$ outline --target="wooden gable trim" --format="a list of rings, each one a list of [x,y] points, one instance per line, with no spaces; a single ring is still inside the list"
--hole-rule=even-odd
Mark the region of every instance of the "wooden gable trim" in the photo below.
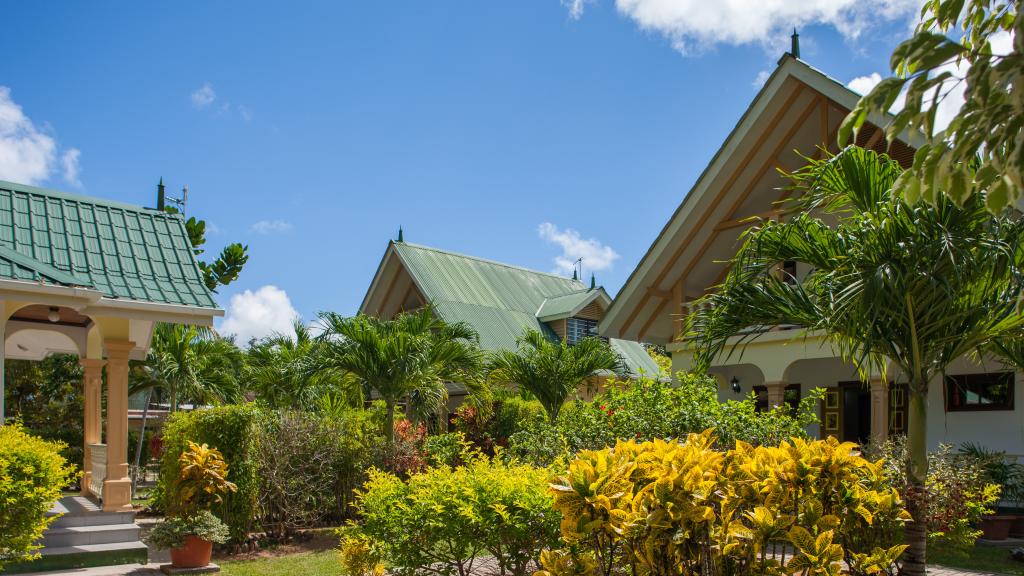
[[[781,120],[789,110],[792,105],[804,92],[806,84],[798,80],[792,94],[786,99],[781,107],[770,120],[768,125],[742,159],[737,169],[733,171],[725,185],[721,187],[711,203],[705,209],[697,225],[693,226],[680,246],[673,252],[668,261],[662,268],[652,285],[656,287],[662,283],[668,271],[690,244],[719,202],[753,158]],[[622,326],[620,333],[624,335],[635,320],[640,311],[645,307],[649,300],[650,295],[644,294],[638,304],[628,316]]]

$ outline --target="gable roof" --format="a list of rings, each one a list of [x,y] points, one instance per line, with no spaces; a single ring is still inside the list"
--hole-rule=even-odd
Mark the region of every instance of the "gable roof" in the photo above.
[[[216,312],[217,305],[205,284],[191,247],[182,217],[136,206],[36,187],[0,181],[0,279],[91,289],[110,299],[203,308]]]
[[[778,217],[788,213],[775,205],[783,182],[776,169],[794,170],[804,161],[794,149],[811,156],[823,142],[834,150],[835,129],[860,96],[836,80],[787,53],[776,68],[670,218],[626,282],[598,327],[602,335],[664,343],[674,338],[673,315],[681,314],[681,303],[701,297],[706,289],[720,282],[726,268],[724,261],[734,254],[739,233],[756,219]],[[871,114],[856,144],[885,151],[886,143],[880,128],[887,120],[881,114]],[[919,138],[905,134],[893,144],[892,156],[903,163],[911,161],[914,149],[902,142],[919,145]],[[765,202],[774,191],[776,198]]]
[[[360,312],[366,314],[377,313],[371,307],[371,301],[378,301],[382,296],[376,292],[385,289],[384,271],[397,263],[407,272],[416,288],[438,316],[447,322],[466,322],[479,332],[481,347],[486,350],[516,349],[518,339],[526,329],[538,330],[553,338],[555,334],[539,316],[541,310],[551,306],[551,310],[565,315],[601,297],[608,304],[610,300],[603,288],[589,289],[577,280],[475,257],[403,242],[390,242],[380,265],[360,308]],[[616,341],[611,344],[623,357],[631,372],[636,373],[641,369],[650,374],[657,374],[657,366],[638,342]]]
[[[574,316],[578,314],[587,306],[596,300],[601,300],[602,308],[606,309],[611,304],[611,299],[602,286],[595,289],[585,289],[577,292],[546,298],[536,313],[539,320],[543,322],[548,322]]]

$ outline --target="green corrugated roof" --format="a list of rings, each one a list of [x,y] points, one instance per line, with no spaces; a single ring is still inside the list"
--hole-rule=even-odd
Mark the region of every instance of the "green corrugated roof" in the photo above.
[[[0,278],[91,288],[108,297],[159,303],[216,308],[212,295],[206,287],[196,261],[181,217],[131,205],[46,189],[0,181]]]
[[[585,302],[594,297],[595,290],[586,289],[574,293],[546,298],[542,303],[535,316],[544,321],[563,318],[568,316]]]
[[[479,331],[481,347],[487,350],[516,349],[516,340],[528,328],[554,335],[550,328],[538,319],[539,311],[543,306],[547,315],[546,300],[553,300],[559,308],[571,301],[575,303],[570,310],[591,292],[583,283],[572,279],[483,259],[397,241],[393,246],[401,260],[423,294],[439,316],[447,322],[465,321]],[[639,343],[611,339],[611,344],[622,356],[631,372],[636,373],[641,369],[650,374],[657,374],[657,366]]]

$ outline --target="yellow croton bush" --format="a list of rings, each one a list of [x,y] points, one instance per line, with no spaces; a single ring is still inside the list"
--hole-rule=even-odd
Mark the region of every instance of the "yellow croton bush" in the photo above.
[[[574,576],[714,574],[834,575],[846,570],[853,574],[895,574],[904,546],[900,543],[904,522],[911,520],[896,490],[888,483],[882,461],[872,462],[860,456],[855,445],[833,439],[810,441],[795,438],[778,446],[753,446],[739,441],[731,451],[715,450],[712,431],[690,435],[685,441],[619,442],[611,449],[579,452],[566,473],[551,485],[556,507],[562,515],[561,534],[567,548],[542,553],[540,576]]]

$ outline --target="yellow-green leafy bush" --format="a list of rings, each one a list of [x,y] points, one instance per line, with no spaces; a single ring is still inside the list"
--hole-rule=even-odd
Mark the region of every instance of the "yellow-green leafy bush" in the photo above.
[[[701,574],[838,575],[844,560],[853,574],[896,573],[898,558],[906,547],[898,544],[904,520],[909,519],[898,493],[890,485],[881,461],[871,463],[855,452],[855,445],[834,440],[810,441],[796,438],[775,446],[754,446],[739,441],[731,451],[715,450],[711,431],[690,435],[685,441],[619,442],[611,449],[581,452],[569,465],[568,472],[551,484],[556,509],[562,514],[561,535],[569,549],[543,555],[541,576],[607,576],[615,572],[650,575]]]
[[[39,546],[34,544],[53,518],[47,518],[46,513],[61,496],[61,491],[77,477],[75,467],[67,462],[60,452],[66,447],[63,443],[46,441],[27,433],[20,423],[0,424],[0,571],[5,562],[31,559]]]
[[[468,574],[481,556],[494,556],[501,573],[519,576],[526,573],[528,565],[537,559],[542,550],[558,544],[558,516],[552,508],[553,500],[546,487],[551,474],[547,469],[477,458],[457,468],[442,466],[413,474],[405,481],[387,472],[371,471],[369,480],[357,497],[357,507],[361,517],[361,524],[354,533],[367,539],[370,550],[351,549],[352,556],[369,555],[380,558],[392,573],[412,576],[425,569],[438,574]]]

